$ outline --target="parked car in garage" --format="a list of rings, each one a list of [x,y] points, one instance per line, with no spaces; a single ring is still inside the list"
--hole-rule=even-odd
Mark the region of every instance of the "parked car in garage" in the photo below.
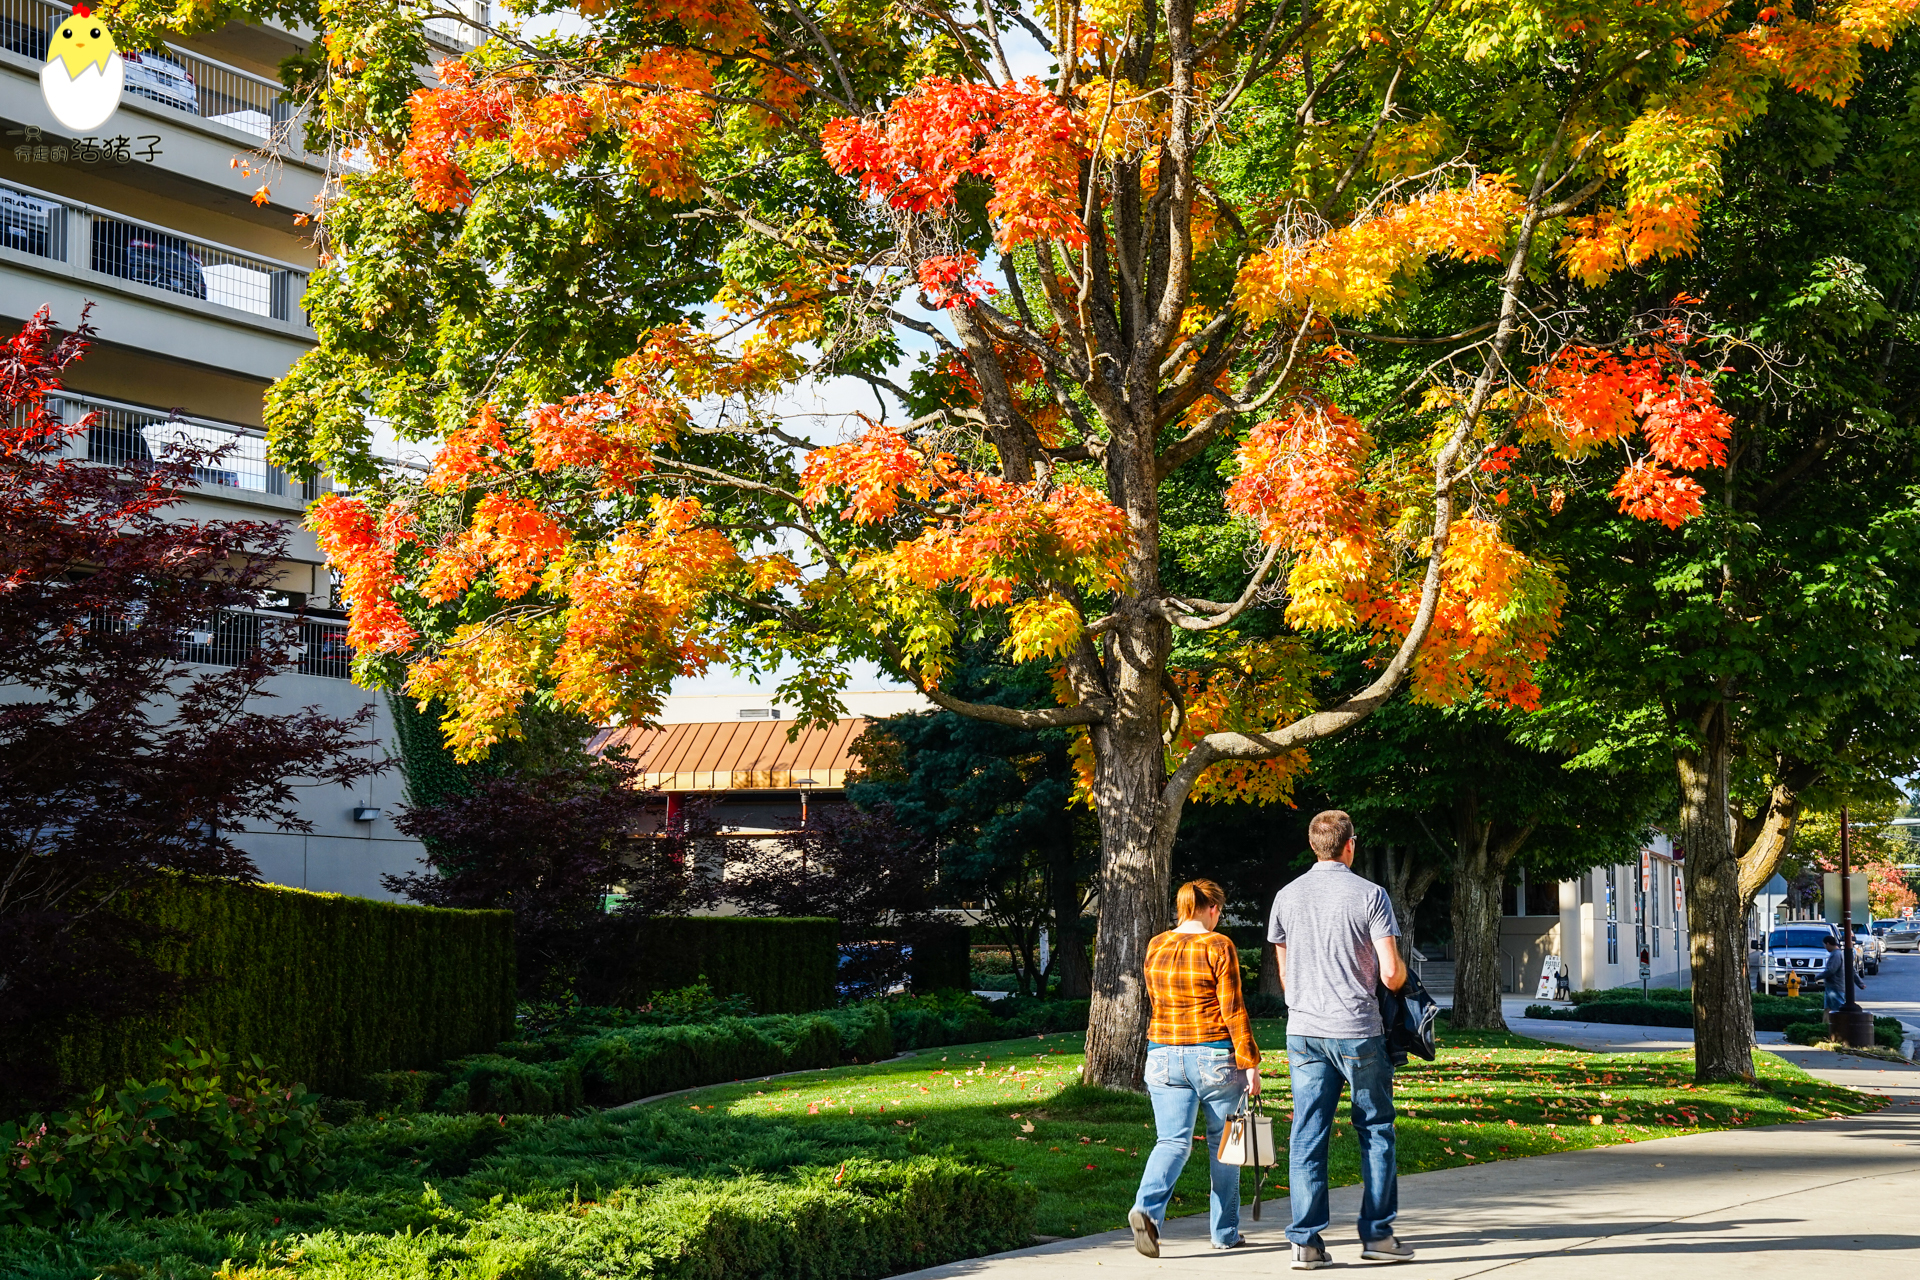
[[[182,64],[166,54],[150,51],[128,51],[123,53],[125,91],[189,114],[200,115],[198,88],[193,76]]]

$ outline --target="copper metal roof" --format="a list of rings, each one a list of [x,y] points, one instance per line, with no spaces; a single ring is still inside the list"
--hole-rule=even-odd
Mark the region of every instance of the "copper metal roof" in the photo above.
[[[849,750],[868,725],[864,718],[848,718],[826,727],[809,726],[789,742],[792,721],[754,720],[678,724],[654,728],[627,727],[602,730],[588,746],[596,754],[615,746],[624,747],[628,758],[640,766],[646,789],[666,791],[794,790],[811,778],[810,791],[843,788],[849,771],[857,765]]]

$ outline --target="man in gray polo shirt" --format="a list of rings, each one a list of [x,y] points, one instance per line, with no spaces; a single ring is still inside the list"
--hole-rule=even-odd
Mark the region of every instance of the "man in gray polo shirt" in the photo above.
[[[1347,813],[1338,810],[1319,813],[1310,823],[1308,837],[1317,863],[1275,895],[1267,936],[1275,946],[1288,1009],[1287,1040],[1294,1110],[1290,1141],[1291,1243],[1294,1269],[1318,1269],[1332,1262],[1320,1233],[1329,1226],[1328,1167],[1330,1132],[1343,1083],[1351,1090],[1352,1123],[1362,1148],[1363,1196],[1358,1223],[1363,1259],[1380,1262],[1406,1261],[1415,1255],[1392,1234],[1398,1200],[1391,1070],[1376,986],[1398,991],[1407,978],[1396,940],[1400,932],[1386,891],[1352,872],[1355,831]]]

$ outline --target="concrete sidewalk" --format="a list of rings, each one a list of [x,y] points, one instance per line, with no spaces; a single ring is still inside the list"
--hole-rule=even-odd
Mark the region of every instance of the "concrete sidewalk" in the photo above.
[[[1891,1106],[1877,1113],[1760,1129],[1705,1133],[1401,1176],[1399,1235],[1420,1254],[1404,1271],[1451,1280],[1500,1272],[1517,1280],[1610,1280],[1626,1274],[1647,1280],[1804,1279],[1827,1267],[1868,1265],[1876,1274],[1903,1275],[1920,1263],[1920,1068],[1770,1045],[1821,1078],[1890,1098]],[[1204,1214],[1169,1221],[1158,1261],[1135,1253],[1129,1232],[1113,1232],[910,1273],[910,1280],[1032,1280],[1065,1275],[1267,1277],[1289,1265],[1284,1197],[1256,1224],[1243,1208],[1242,1230],[1253,1244],[1227,1253],[1209,1249]],[[1332,1193],[1334,1227],[1326,1237],[1337,1265],[1363,1266],[1353,1228],[1360,1191],[1350,1186]]]

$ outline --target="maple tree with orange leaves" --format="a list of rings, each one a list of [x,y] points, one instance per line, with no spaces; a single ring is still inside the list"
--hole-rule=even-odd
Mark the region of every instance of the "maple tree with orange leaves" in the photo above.
[[[1147,1014],[1136,979],[1148,939],[1166,922],[1169,849],[1190,796],[1283,798],[1310,749],[1396,696],[1531,706],[1565,589],[1508,519],[1519,463],[1561,457],[1609,478],[1614,514],[1674,527],[1693,516],[1731,430],[1686,304],[1607,346],[1558,327],[1535,300],[1695,252],[1702,213],[1720,196],[1719,155],[1778,87],[1837,103],[1853,90],[1863,47],[1883,47],[1913,18],[1913,0],[1855,0],[1747,21],[1703,0],[1504,7],[1264,3],[936,7],[723,0],[582,3],[575,27],[534,38],[509,23],[420,83],[419,13],[371,0],[332,0],[315,138],[367,160],[343,175],[317,218],[329,254],[306,299],[321,340],[269,398],[277,461],[330,470],[349,486],[314,512],[325,548],[347,574],[363,677],[445,703],[449,744],[470,757],[515,731],[516,708],[540,696],[600,718],[653,716],[672,681],[722,661],[786,672],[781,698],[828,718],[851,660],[874,659],[948,709],[1014,726],[1078,728],[1084,792],[1101,825],[1100,930],[1086,1078],[1117,1087],[1138,1082]],[[1010,656],[1057,664],[1059,706],[1033,710],[971,704],[941,688],[957,637],[1001,633]],[[1211,477],[1217,537],[1243,571],[1213,596],[1183,587],[1164,500]],[[1354,390],[1369,345],[1417,344],[1435,355],[1413,385],[1385,399]],[[867,383],[876,409],[828,421],[794,411],[796,389],[822,377]],[[376,464],[369,418],[440,450],[425,484]],[[1409,304],[1441,280],[1478,309],[1459,333],[1421,333]],[[1327,690],[1312,645],[1333,636],[1371,651],[1363,687]]]

